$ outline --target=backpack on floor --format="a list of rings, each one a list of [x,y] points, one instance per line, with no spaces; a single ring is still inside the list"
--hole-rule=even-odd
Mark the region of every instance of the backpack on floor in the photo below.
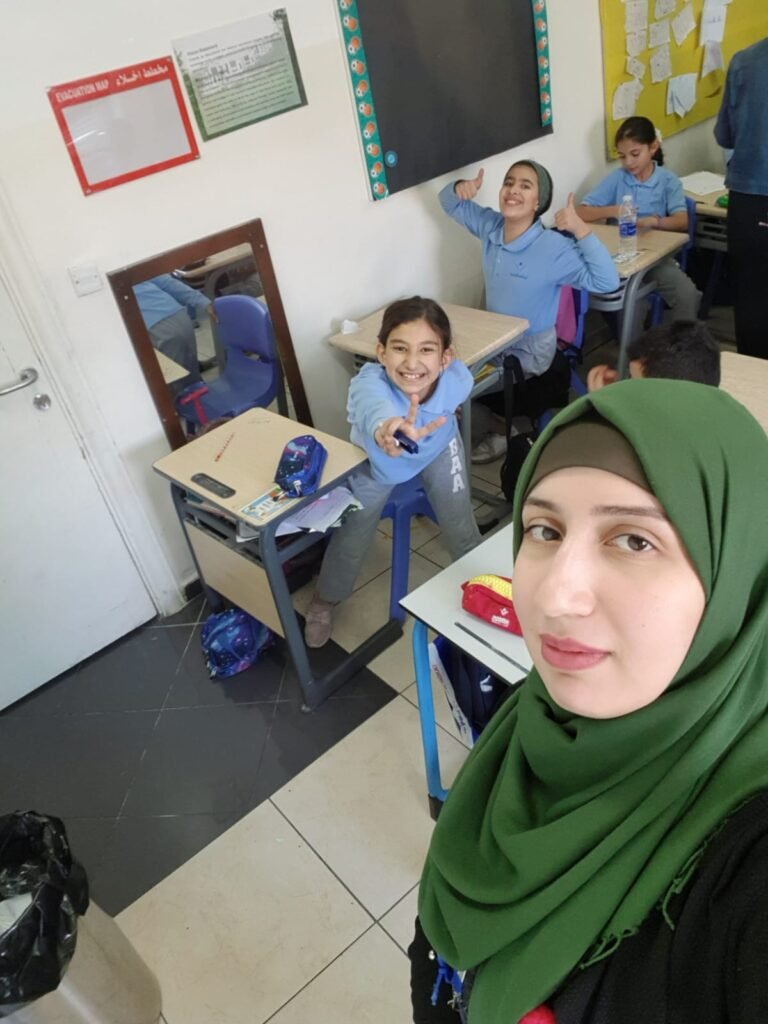
[[[274,634],[262,623],[241,609],[234,608],[223,612],[210,615],[204,623],[201,636],[202,649],[211,678],[224,678],[232,676],[248,668],[258,660],[264,650],[274,642]]]

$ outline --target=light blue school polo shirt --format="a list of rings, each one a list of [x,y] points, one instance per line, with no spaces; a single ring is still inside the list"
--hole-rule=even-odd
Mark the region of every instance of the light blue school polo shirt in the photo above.
[[[638,216],[668,216],[687,209],[681,180],[674,173],[654,163],[654,169],[650,177],[642,183],[625,169],[619,168],[611,173],[580,201],[585,205],[601,207],[621,204],[624,195],[632,195],[638,210]]]

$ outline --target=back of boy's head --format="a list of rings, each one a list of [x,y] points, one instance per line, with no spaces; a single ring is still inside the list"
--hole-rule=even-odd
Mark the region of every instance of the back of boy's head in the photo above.
[[[628,357],[630,361],[639,360],[643,365],[643,375],[647,378],[661,378],[686,380],[718,387],[720,382],[720,352],[719,345],[705,325],[699,321],[679,320],[667,326],[656,327],[646,332],[628,345]]]
[[[402,324],[424,319],[441,339],[444,350],[451,346],[452,340],[450,322],[447,315],[440,305],[432,299],[415,296],[410,298],[398,300],[390,304],[384,311],[381,327],[378,334],[378,340],[385,348],[390,334],[397,327]]]
[[[659,166],[663,166],[664,160],[663,153],[658,134],[653,122],[648,117],[638,116],[632,116],[624,121],[619,127],[615,136],[615,145],[626,139],[650,146],[655,142],[659,143],[654,159]]]

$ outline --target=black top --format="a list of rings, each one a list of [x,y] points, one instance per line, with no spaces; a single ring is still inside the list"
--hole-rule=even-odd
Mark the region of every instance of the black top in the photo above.
[[[672,931],[659,909],[650,914],[635,936],[624,940],[611,956],[571,976],[549,1003],[559,1024],[766,1024],[768,1020],[768,793],[759,794],[733,815],[708,847],[692,880],[668,905],[668,913],[675,926]],[[416,941],[411,949],[414,1020],[422,1024],[458,1024],[458,1015],[445,1007],[427,1011],[428,995],[416,981],[429,975],[423,960],[425,947]]]

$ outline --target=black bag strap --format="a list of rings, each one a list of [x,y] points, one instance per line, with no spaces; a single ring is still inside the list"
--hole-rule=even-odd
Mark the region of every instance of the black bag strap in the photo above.
[[[516,400],[518,387],[524,380],[524,374],[519,359],[513,354],[508,354],[504,357],[503,368],[504,405],[507,432],[508,438],[515,413]]]

